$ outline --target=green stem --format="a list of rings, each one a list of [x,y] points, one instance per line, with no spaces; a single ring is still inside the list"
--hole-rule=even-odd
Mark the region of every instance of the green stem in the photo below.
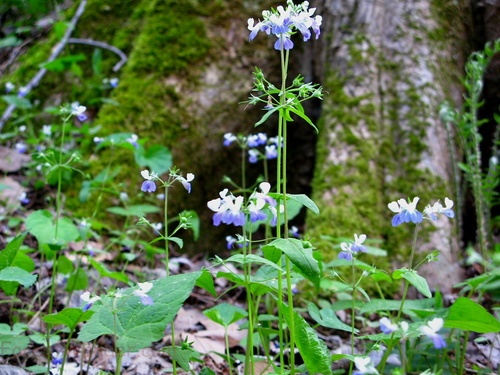
[[[224,327],[225,332],[224,337],[225,335],[225,339],[226,353],[228,363],[229,371],[229,375],[232,375],[232,365],[230,357],[229,338],[227,326]]]
[[[169,275],[169,243],[168,239],[169,235],[168,230],[168,186],[165,186],[164,211],[164,229],[165,257],[166,277],[170,276]]]
[[[457,374],[459,375],[463,375],[464,373],[464,366],[466,354],[466,350],[467,344],[469,340],[470,331],[465,331],[465,333],[461,351],[460,355],[460,359],[459,366]]]
[[[123,354],[118,348],[116,351],[116,368],[115,375],[119,375],[121,374],[122,362]]]
[[[250,253],[250,249],[251,239],[252,234],[251,229],[247,230],[248,241],[245,241],[243,248],[244,264],[244,272],[246,291],[247,298],[248,320],[248,330],[246,347],[245,366],[245,374],[254,374],[254,365],[253,344],[254,322],[254,312],[252,295],[250,286],[251,282],[250,275],[251,277],[251,263],[246,264],[246,256]],[[248,216],[246,221],[248,222]]]
[[[354,355],[355,340],[354,336],[355,324],[355,304],[357,285],[355,278],[355,269],[354,262],[355,260],[353,256],[351,264],[352,287],[353,287],[352,295],[351,318],[351,355]],[[352,374],[353,366],[353,361],[350,361],[349,372],[349,374]]]
[[[379,367],[379,372],[383,375],[386,362],[395,345],[396,341],[394,338],[396,332],[392,332],[387,349],[384,354],[380,362]],[[410,256],[408,267],[409,270],[412,270],[416,249],[417,240],[418,236],[419,225],[416,223],[415,227],[412,246]],[[398,311],[396,320],[398,321],[400,320],[409,289],[410,283],[405,278],[405,281],[403,293],[400,306]]]
[[[69,350],[69,347],[71,340],[72,335],[74,331],[74,329],[70,330],[67,341],[65,347],[64,351],[63,356],[62,364],[60,370],[60,375],[63,375],[64,373],[64,368],[67,358],[67,354]]]

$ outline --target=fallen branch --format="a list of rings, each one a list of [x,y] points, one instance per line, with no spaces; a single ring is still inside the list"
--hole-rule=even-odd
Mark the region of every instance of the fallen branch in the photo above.
[[[78,44],[82,44],[89,45],[109,50],[116,54],[120,57],[120,61],[116,64],[114,66],[112,69],[115,72],[119,70],[127,61],[127,57],[124,52],[119,49],[118,48],[103,42],[97,41],[90,39],[70,38],[67,43]]]
[[[68,42],[72,33],[73,32],[78,21],[84,12],[88,0],[82,0],[77,9],[63,37],[60,42],[56,45],[47,61],[44,63],[48,63],[53,61],[57,58],[64,48]],[[48,70],[45,68],[41,68],[34,77],[30,80],[28,84],[24,86],[26,89],[26,94],[30,92],[33,88],[37,86]],[[10,118],[16,107],[16,106],[10,103],[0,118],[0,133],[3,128],[6,121]]]

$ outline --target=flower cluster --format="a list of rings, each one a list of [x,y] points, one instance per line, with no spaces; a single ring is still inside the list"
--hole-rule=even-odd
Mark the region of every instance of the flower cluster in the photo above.
[[[450,218],[454,218],[454,212],[452,209],[453,205],[453,201],[446,197],[445,200],[445,206],[443,207],[441,203],[437,202],[432,205],[427,205],[422,214],[416,207],[420,197],[416,197],[412,200],[399,199],[398,201],[394,201],[388,204],[388,208],[393,212],[397,214],[392,218],[392,225],[397,226],[403,223],[412,222],[416,224],[420,223],[425,217],[435,221],[437,220],[437,214],[443,214]]]
[[[441,349],[447,346],[445,339],[441,335],[437,333],[443,326],[444,320],[441,318],[436,317],[420,327],[419,328],[420,333],[426,336],[432,340],[433,344],[436,349]],[[391,334],[399,329],[405,336],[409,329],[409,324],[403,321],[399,325],[391,322],[387,317],[384,317],[379,320],[380,326],[380,330],[385,334]]]
[[[365,252],[367,251],[364,245],[362,245],[365,240],[367,236],[365,234],[361,234],[358,238],[358,234],[354,234],[354,242],[349,243],[343,242],[340,245],[342,251],[339,253],[338,257],[339,259],[352,260],[353,258],[353,254],[360,252]]]
[[[186,178],[171,169],[169,181],[165,182],[161,180],[157,174],[148,170],[141,170],[141,176],[145,179],[141,186],[141,191],[151,193],[155,192],[157,188],[155,181],[159,181],[165,186],[169,186],[175,181],[179,181],[183,186],[189,194],[191,191],[191,181],[193,181],[196,176],[192,173],[187,173]]]
[[[294,45],[290,38],[293,33],[297,30],[301,32],[304,41],[309,41],[312,32],[308,29],[312,29],[317,40],[320,34],[320,28],[322,21],[322,17],[318,15],[313,17],[316,8],[308,9],[309,3],[305,1],[299,5],[295,5],[292,0],[288,0],[286,9],[279,5],[276,10],[265,10],[262,12],[263,20],[256,23],[253,18],[248,19],[248,28],[250,31],[249,40],[252,41],[260,30],[269,35],[273,34],[278,38],[274,45],[275,50],[288,50],[292,49]]]
[[[231,133],[226,133],[224,136],[223,146],[229,146],[236,141],[242,149],[248,149],[248,159],[250,163],[255,163],[259,160],[268,159],[266,160],[276,159],[278,155],[278,137],[269,137],[264,133],[251,134],[247,137],[239,135],[238,136]],[[264,146],[264,150],[263,151],[258,148]]]
[[[264,211],[266,207],[272,212],[274,217],[276,217],[276,201],[268,195],[271,185],[267,182],[262,182],[259,186],[260,192],[256,191],[251,195],[246,206],[244,206],[244,196],[235,196],[230,193],[227,188],[219,193],[220,198],[213,199],[207,203],[208,208],[215,212],[213,219],[213,223],[216,227],[222,223],[229,225],[244,226],[248,217],[250,222],[255,222],[265,220],[268,214]]]

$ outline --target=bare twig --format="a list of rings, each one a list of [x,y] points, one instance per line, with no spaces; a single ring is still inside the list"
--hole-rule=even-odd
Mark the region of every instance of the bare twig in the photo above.
[[[62,51],[65,46],[68,42],[73,31],[79,19],[82,15],[85,9],[88,0],[82,0],[79,5],[63,37],[59,43],[55,46],[50,56],[46,62],[47,63],[54,61]],[[29,82],[25,87],[28,94],[32,89],[38,85],[45,74],[46,74],[47,70],[46,68],[41,68],[33,78]],[[16,107],[15,105],[11,104],[6,108],[0,119],[0,132],[1,132],[6,121],[10,118]]]
[[[117,71],[125,64],[127,60],[127,56],[118,48],[103,42],[97,41],[90,39],[70,38],[67,43],[90,45],[109,50],[116,54],[120,57],[120,61],[112,68],[113,71]]]

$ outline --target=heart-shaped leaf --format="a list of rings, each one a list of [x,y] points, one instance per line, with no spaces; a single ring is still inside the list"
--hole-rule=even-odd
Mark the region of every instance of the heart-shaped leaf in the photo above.
[[[122,291],[119,299],[114,292],[100,298],[102,303],[96,302],[91,309],[95,313],[83,327],[79,334],[79,339],[86,342],[105,334],[115,335],[116,339],[116,344],[119,349],[125,352],[135,352],[148,346],[153,342],[161,339],[164,335],[164,331],[167,325],[172,322],[179,309],[191,293],[197,280],[202,272],[193,273],[177,275],[151,281],[154,287],[146,294],[153,299],[153,305],[143,305],[140,298],[133,293],[138,288],[128,288]]]

